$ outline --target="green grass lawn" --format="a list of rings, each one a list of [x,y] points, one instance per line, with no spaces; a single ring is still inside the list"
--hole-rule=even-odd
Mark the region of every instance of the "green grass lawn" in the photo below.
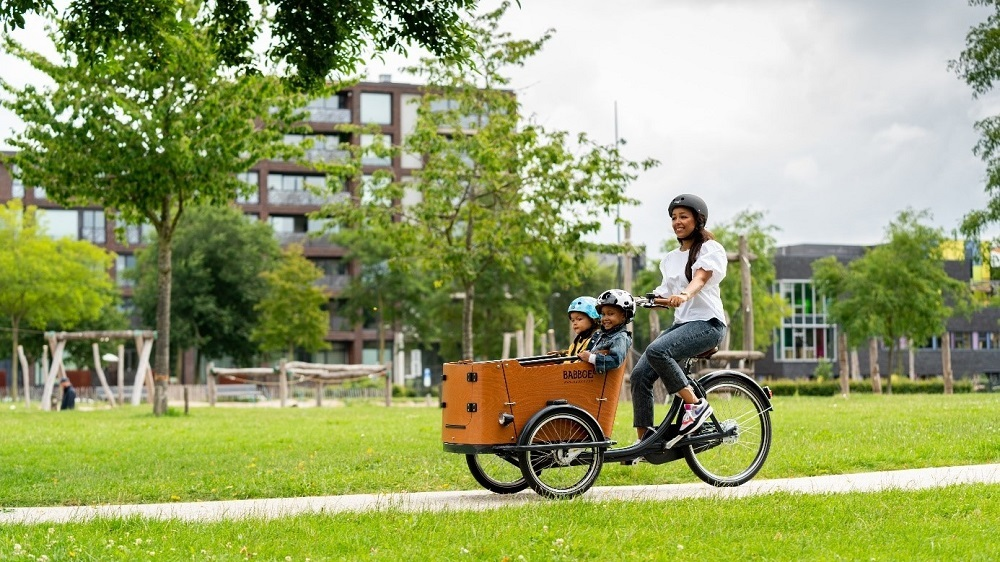
[[[461,455],[442,452],[438,408],[400,406],[388,409],[376,404],[359,403],[337,408],[193,408],[189,415],[153,417],[147,407],[89,411],[52,412],[0,409],[3,445],[0,454],[0,507],[169,502],[367,493],[477,489]],[[773,415],[774,439],[770,457],[757,478],[777,478],[939,466],[1000,462],[1000,393],[945,396],[922,395],[890,396],[857,395],[850,398],[775,398]],[[663,465],[606,465],[596,485],[658,484],[697,481],[683,461]],[[633,440],[629,406],[623,403],[613,436],[625,445]]]
[[[0,535],[0,559],[41,560],[403,560],[992,560],[1000,548],[1000,485],[964,485],[931,490],[819,495],[776,494],[738,499],[707,498],[667,502],[540,501],[481,512],[376,512],[306,515],[267,521],[247,520],[204,523],[126,519],[104,519],[66,524],[8,525]],[[4,408],[0,413],[3,432],[0,465],[0,506],[138,503],[380,492],[477,489],[462,456],[441,452],[439,409],[422,407],[385,407],[360,403],[338,408],[196,408],[187,416],[152,417],[147,408],[47,413]],[[947,396],[853,396],[849,398],[775,398],[774,447],[758,479],[1000,462],[1000,393]],[[606,465],[596,485],[654,484],[696,481],[682,461],[659,466]],[[623,404],[614,436],[623,443],[631,443],[630,408]]]

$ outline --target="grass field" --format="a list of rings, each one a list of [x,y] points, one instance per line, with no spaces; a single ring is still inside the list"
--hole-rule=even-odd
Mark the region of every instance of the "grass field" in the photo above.
[[[59,525],[9,525],[0,536],[0,558],[39,559],[294,560],[374,559],[523,560],[631,559],[904,560],[993,559],[1000,548],[1000,485],[970,485],[923,491],[807,496],[780,494],[735,500],[699,499],[680,502],[540,502],[485,512],[406,513],[388,510],[362,514],[310,515],[277,520],[194,523],[112,519]],[[0,503],[2,507],[110,503],[140,503],[380,492],[477,489],[461,456],[440,451],[440,412],[434,408],[353,404],[339,408],[196,408],[187,416],[152,417],[147,408],[49,413],[3,409],[3,446],[0,450]],[[921,395],[775,399],[773,448],[769,459],[757,479],[1000,462],[1000,393],[947,396]],[[605,465],[597,485],[653,484],[696,481],[682,461],[659,466]],[[624,443],[631,442],[630,409],[623,404],[614,436]]]

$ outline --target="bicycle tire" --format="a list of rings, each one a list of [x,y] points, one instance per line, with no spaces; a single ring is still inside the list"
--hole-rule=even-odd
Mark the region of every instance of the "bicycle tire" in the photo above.
[[[597,478],[602,468],[604,449],[599,446],[572,447],[574,443],[588,442],[593,443],[603,439],[603,434],[583,416],[571,410],[560,409],[550,412],[539,419],[528,429],[526,445],[559,445],[559,447],[545,450],[527,450],[519,453],[519,462],[522,474],[529,485],[539,495],[555,499],[565,499],[574,497],[587,491]]]
[[[690,445],[684,451],[685,459],[691,470],[705,483],[718,487],[729,487],[738,486],[750,480],[759,472],[767,458],[772,441],[772,430],[770,416],[770,406],[758,389],[751,388],[757,384],[743,377],[723,374],[715,377],[703,384],[704,393],[713,409],[713,414],[695,434],[725,431],[736,429],[735,435],[706,443]]]
[[[475,480],[486,489],[498,494],[513,494],[526,489],[530,486],[521,473],[517,459],[513,457],[508,458],[502,455],[491,453],[467,454],[466,459],[470,472]]]

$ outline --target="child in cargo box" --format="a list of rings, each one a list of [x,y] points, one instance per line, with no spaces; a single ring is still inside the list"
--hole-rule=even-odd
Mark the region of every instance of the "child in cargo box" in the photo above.
[[[580,359],[594,365],[597,372],[606,373],[617,368],[624,363],[632,343],[632,335],[625,328],[635,315],[636,305],[634,298],[626,291],[618,289],[604,291],[597,299],[596,311],[601,314],[601,329],[596,332],[591,339],[587,350],[579,353]]]

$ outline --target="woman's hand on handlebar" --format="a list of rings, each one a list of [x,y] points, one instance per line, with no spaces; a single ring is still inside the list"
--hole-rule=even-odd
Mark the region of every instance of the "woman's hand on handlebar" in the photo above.
[[[655,308],[659,307],[670,308],[675,308],[687,301],[687,295],[673,295],[666,297],[660,297],[652,293],[648,293],[643,297],[636,298],[637,305],[647,308]]]

